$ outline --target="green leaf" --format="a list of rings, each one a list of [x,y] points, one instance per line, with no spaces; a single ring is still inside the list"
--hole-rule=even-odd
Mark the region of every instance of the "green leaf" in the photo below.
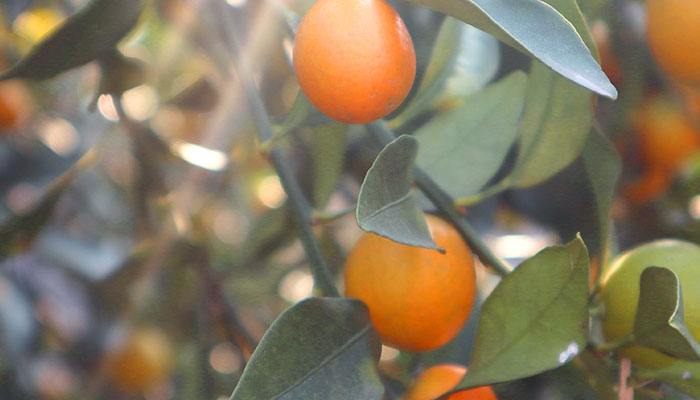
[[[582,155],[587,174],[594,194],[597,208],[601,245],[601,259],[600,265],[606,265],[608,259],[612,253],[611,222],[611,207],[617,181],[621,173],[622,165],[620,157],[612,143],[598,131],[594,129],[589,135]]]
[[[642,273],[640,280],[640,292],[637,313],[635,318],[634,331],[635,344],[655,349],[672,357],[695,362],[700,361],[700,347],[686,327],[684,319],[682,291],[678,278],[674,272],[666,268],[652,266],[645,269]]]
[[[54,210],[64,192],[72,183],[77,175],[93,164],[96,158],[95,151],[89,151],[78,162],[52,182],[47,188],[45,192],[33,207],[22,214],[11,214],[0,226],[0,260],[17,250],[22,251],[26,245],[30,245],[36,236],[50,220]]]
[[[673,386],[696,399],[700,399],[700,363],[685,362],[681,361],[660,370],[638,369],[632,375],[641,379],[657,379]]]
[[[299,303],[282,313],[270,327],[250,359],[230,400],[264,400],[268,399],[287,400],[297,399],[350,400],[380,399],[384,391],[377,368],[379,359],[380,343],[370,321],[367,307],[359,300],[338,298],[310,298]]]
[[[365,231],[372,232],[400,243],[412,246],[443,250],[432,239],[423,214],[411,192],[412,170],[418,149],[418,142],[414,137],[403,135],[394,140],[384,148],[368,171],[360,190],[356,215],[359,226]]]
[[[302,91],[299,91],[297,95],[290,111],[286,116],[279,130],[275,135],[275,137],[280,137],[285,135],[295,129],[298,128],[310,117],[314,110],[314,108]]]
[[[585,348],[587,342],[588,324],[588,305],[589,263],[587,251],[582,239],[578,237],[568,244],[548,247],[523,263],[503,279],[484,303],[473,346],[473,352],[469,371],[454,390],[513,380],[533,375],[565,364]]]
[[[430,59],[422,79],[416,89],[415,94],[408,102],[404,101],[405,106],[400,112],[392,123],[394,125],[399,126],[427,109],[435,95],[439,92],[450,73],[459,50],[460,42],[460,32],[462,23],[452,18],[445,18],[442,23],[430,55]]]
[[[62,25],[47,38],[38,44],[21,60],[14,66],[0,76],[0,80],[19,78],[38,80],[48,79],[68,70],[72,69],[97,59],[113,49],[117,44],[136,24],[146,4],[146,0],[94,0],[65,21]]]
[[[390,120],[401,114],[406,107],[412,102],[423,82],[428,68],[432,61],[432,56],[436,47],[436,42],[439,37],[441,30],[436,28],[442,26],[446,18],[445,15],[432,10],[426,10],[427,12],[423,15],[422,22],[422,29],[416,29],[413,33],[413,42],[416,59],[416,63],[414,83],[411,88],[404,101],[393,111],[384,118]],[[410,25],[408,29],[413,29]]]
[[[344,156],[347,139],[347,133],[348,125],[333,122],[326,125],[316,127],[313,132],[312,145],[313,165],[313,199],[314,205],[318,208],[323,208],[334,191],[343,172]]]
[[[531,0],[410,0],[416,3],[425,5],[470,24],[491,34],[522,52],[536,58],[561,75],[586,88],[611,98],[617,98],[617,92],[585,45],[583,41],[570,22],[553,7],[541,1]]]
[[[421,147],[417,159],[417,164],[436,182],[455,198],[467,197],[478,192],[499,169],[517,135],[527,79],[525,74],[519,71],[490,86],[482,92],[470,97],[461,105],[434,118],[415,133]]]
[[[530,80],[526,100],[518,159],[509,179],[513,187],[521,188],[536,185],[548,179],[573,162],[583,150],[593,121],[593,94],[560,77],[540,62],[533,61],[530,73]],[[545,0],[567,17],[582,36],[590,49],[595,48],[586,24],[574,0]]]
[[[290,210],[287,205],[274,209],[268,210],[254,220],[244,243],[241,249],[236,254],[240,259],[240,265],[250,265],[268,257],[278,249],[286,244],[293,239],[293,230]]]

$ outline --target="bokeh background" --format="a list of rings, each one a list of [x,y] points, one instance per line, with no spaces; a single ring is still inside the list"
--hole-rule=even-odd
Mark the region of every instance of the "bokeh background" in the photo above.
[[[225,32],[231,28],[239,36],[272,119],[280,129],[300,90],[289,63],[293,28],[313,0],[154,0],[119,49],[137,65],[134,86],[119,97],[98,95],[99,67],[93,63],[42,82],[0,81],[0,399],[198,399],[227,400],[256,343],[281,310],[313,293],[313,282],[278,179],[261,150],[232,62]],[[675,84],[655,63],[645,37],[645,3],[628,0],[594,0],[581,3],[599,49],[602,66],[621,94],[616,102],[598,98],[596,124],[615,144],[625,163],[612,210],[620,249],[658,237],[678,237],[700,243],[700,89]],[[358,127],[327,126],[323,117],[317,115],[319,129],[296,129],[278,141],[316,210],[315,231],[335,275],[342,271],[345,255],[360,233],[352,214],[343,211],[355,203],[363,176],[381,148]],[[580,160],[549,181],[534,188],[502,193],[464,211],[493,251],[515,265],[547,245],[564,242],[580,232],[590,248],[600,247],[592,195]],[[528,69],[529,59],[480,31],[409,2],[392,1],[407,25],[418,50],[419,62],[430,62],[422,50],[437,38],[435,56],[450,60],[449,78],[427,106],[414,110],[409,105],[393,124],[406,134],[419,127],[433,115],[449,109],[492,81],[516,69]],[[0,68],[7,68],[85,2],[74,0],[3,0],[0,6]],[[504,398],[595,398],[595,391],[577,384],[579,378],[566,368],[498,388]],[[386,347],[382,357],[386,371],[438,358],[468,359],[474,317],[451,348],[409,359]],[[482,299],[499,279],[482,269],[479,278]]]

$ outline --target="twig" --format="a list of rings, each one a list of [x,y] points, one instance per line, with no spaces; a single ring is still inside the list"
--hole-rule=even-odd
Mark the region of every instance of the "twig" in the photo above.
[[[600,353],[604,353],[609,352],[614,350],[632,345],[635,339],[633,332],[619,339],[614,341],[597,344],[593,346],[594,351]]]
[[[293,171],[287,163],[284,155],[279,148],[272,148],[267,155],[278,175],[291,207],[294,211],[293,215],[297,231],[308,258],[314,281],[323,295],[338,297],[339,293],[333,282],[329,269],[323,257],[311,227],[311,208],[298,183]],[[246,96],[249,110],[256,126],[260,142],[265,142],[273,137],[273,129],[259,91],[252,77],[251,69],[247,59],[243,57],[242,48],[233,27],[227,20],[223,20],[222,25],[229,43],[234,61],[234,67]],[[219,0],[213,2],[218,8],[218,14],[223,18],[230,14],[223,1]]]
[[[622,358],[620,367],[619,386],[618,400],[634,400],[634,388],[629,386],[628,383],[631,373],[631,361],[627,358]]]
[[[324,224],[332,222],[345,216],[351,213],[355,212],[357,205],[353,204],[352,206],[347,207],[340,210],[329,212],[318,210],[313,210],[311,216],[311,221],[312,225]]]
[[[163,191],[163,182],[158,169],[158,166],[154,165],[154,160],[146,153],[150,150],[143,143],[142,133],[143,127],[129,117],[125,112],[121,103],[121,96],[112,96],[112,101],[120,123],[125,129],[129,137],[132,150],[135,158],[138,164],[138,172],[134,184],[134,203],[138,232],[145,237],[152,235],[155,230],[154,225],[153,217],[150,209],[149,198],[154,190]]]
[[[220,285],[211,268],[209,256],[207,249],[198,246],[196,251],[195,266],[203,286],[208,310],[211,314],[213,319],[221,324],[221,331],[223,338],[236,344],[242,352],[247,362],[257,345],[256,341],[241,321],[235,308],[224,296]]]

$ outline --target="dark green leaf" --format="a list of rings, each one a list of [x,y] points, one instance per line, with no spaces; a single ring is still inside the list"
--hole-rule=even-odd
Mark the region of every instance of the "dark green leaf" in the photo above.
[[[368,171],[360,190],[357,209],[357,220],[359,225],[363,230],[381,235],[397,242],[413,246],[437,249],[441,249],[432,239],[423,214],[411,192],[412,171],[418,148],[418,142],[414,137],[404,135],[399,137],[384,148]]]
[[[293,233],[292,222],[290,216],[290,211],[286,205],[278,208],[269,210],[254,220],[241,251],[237,253],[241,265],[249,265],[266,258],[293,239],[292,231]]]
[[[362,302],[353,299],[333,298],[310,298],[297,304],[281,314],[268,330],[249,361],[230,400],[265,400],[269,399],[288,400],[296,399],[351,400],[363,400],[380,399],[384,392],[377,368],[380,346],[378,338],[370,323],[368,309]]]
[[[527,80],[525,74],[519,71],[490,86],[482,92],[470,97],[462,104],[449,112],[440,114],[415,133],[421,147],[416,162],[429,176],[456,199],[476,194],[498,170],[517,135]]]
[[[561,366],[576,356],[586,347],[588,328],[588,307],[589,265],[587,250],[581,238],[577,237],[568,244],[546,248],[533,257],[525,261],[510,274],[505,277],[484,303],[477,329],[469,371],[455,389],[460,389],[512,380],[529,376]]]
[[[43,195],[32,208],[21,214],[14,214],[7,218],[0,226],[0,258],[3,258],[13,251],[14,246],[18,245],[23,246],[29,245],[44,226],[50,219],[53,213],[55,207],[62,195],[72,182],[77,174],[92,164],[95,159],[95,152],[88,152],[70,169],[52,182]]]
[[[412,102],[418,91],[426,75],[427,69],[432,61],[432,56],[436,48],[436,41],[441,30],[435,28],[442,25],[446,18],[444,14],[431,10],[427,10],[423,16],[421,26],[419,29],[414,30],[412,35],[415,55],[416,55],[416,64],[414,82],[409,92],[403,102],[393,111],[384,118],[388,120],[392,119],[401,114],[406,107]],[[409,31],[414,27],[408,26]]]
[[[499,43],[493,36],[453,18],[447,17],[442,25],[428,67],[415,96],[397,118],[391,121],[392,127],[398,127],[432,108],[457,102],[466,96],[476,93],[492,80],[498,69],[500,61],[500,54]]]
[[[426,109],[430,101],[438,92],[444,83],[451,70],[458,52],[460,41],[460,31],[462,23],[451,18],[445,18],[442,23],[434,44],[431,48],[433,53],[427,54],[430,58],[422,79],[418,84],[414,83],[415,89],[415,95],[407,102],[401,103],[405,105],[396,118],[394,123],[399,125],[407,121],[416,116]]]
[[[527,93],[518,159],[509,179],[512,186],[521,188],[535,185],[548,179],[574,161],[583,150],[593,121],[593,94],[564,79],[539,62],[533,61]],[[568,18],[591,50],[595,48],[584,20],[574,0],[545,0]]]
[[[276,137],[280,137],[285,135],[295,129],[300,127],[311,115],[314,110],[314,108],[302,91],[299,91],[297,95],[290,111],[286,116],[279,130],[276,134]]]
[[[313,132],[312,144],[313,152],[312,150],[314,164],[313,171],[313,195],[314,205],[318,208],[323,208],[336,187],[339,179],[343,171],[345,147],[347,140],[347,125],[335,122],[316,127]]]
[[[146,0],[94,0],[65,21],[62,25],[47,38],[34,47],[23,59],[8,71],[0,75],[0,80],[15,78],[24,78],[38,80],[51,78],[61,73],[99,58],[113,49],[116,45],[136,24],[146,4]]]
[[[492,34],[504,42],[525,53],[538,59],[555,71],[576,83],[600,94],[612,98],[617,97],[617,92],[599,66],[570,22],[555,9],[546,3],[539,1],[507,0],[410,0],[416,3],[422,4],[454,17]]]
[[[648,267],[642,273],[640,280],[640,295],[634,327],[635,344],[655,349],[673,357],[690,361],[700,361],[700,347],[686,327],[684,319],[682,291],[680,283],[675,273],[668,269],[660,267]]]
[[[621,172],[622,166],[621,159],[611,142],[595,129],[589,135],[582,156],[595,198],[598,214],[601,245],[601,254],[600,265],[606,265],[608,257],[612,254],[611,221],[610,211],[617,181]]]

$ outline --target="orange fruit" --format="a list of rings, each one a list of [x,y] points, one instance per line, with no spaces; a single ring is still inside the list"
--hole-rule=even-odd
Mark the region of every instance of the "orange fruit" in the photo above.
[[[436,250],[408,246],[371,233],[365,233],[350,252],[345,269],[346,296],[363,300],[369,308],[371,320],[384,343],[402,350],[416,352],[434,349],[445,344],[455,337],[468,318],[475,298],[475,272],[472,253],[455,229],[448,222],[433,216],[427,216],[427,221],[435,243],[445,249],[446,253],[442,254]]]
[[[416,60],[412,40],[400,16],[385,0],[318,0],[303,17],[296,34],[293,53],[293,64],[301,89],[313,105],[331,118],[344,123],[359,124],[370,122],[385,116],[398,107],[410,90],[415,76]]]
[[[460,365],[452,364],[441,364],[429,368],[424,371],[416,378],[403,397],[402,400],[431,400],[436,399],[456,386],[466,372],[466,368]],[[490,386],[482,386],[453,393],[445,400],[498,400]]]
[[[689,115],[685,114],[683,108],[662,97],[657,96],[651,98],[644,102],[633,118],[633,126],[639,134],[640,150],[648,168],[675,172],[685,164],[700,148],[700,134]]]
[[[23,84],[18,81],[5,81],[0,83],[0,132],[6,131],[19,128],[22,124],[26,120],[30,113],[32,101],[31,96],[28,90]]]
[[[673,177],[668,171],[661,169],[651,168],[646,170],[635,180],[624,187],[622,194],[629,203],[635,206],[641,206],[659,198],[668,191],[671,186]]]
[[[108,364],[110,378],[115,386],[126,392],[133,393],[141,393],[163,382],[169,375],[172,365],[172,349],[170,341],[164,332],[157,328],[141,328],[132,333],[124,344],[115,352],[109,356]]]
[[[682,85],[684,86],[679,86],[679,90],[684,99],[686,105],[686,109],[696,118],[700,118],[700,86]]]
[[[700,31],[700,0],[648,0],[647,5],[647,37],[652,52],[660,66],[671,76],[680,81],[688,83],[700,83]]]

